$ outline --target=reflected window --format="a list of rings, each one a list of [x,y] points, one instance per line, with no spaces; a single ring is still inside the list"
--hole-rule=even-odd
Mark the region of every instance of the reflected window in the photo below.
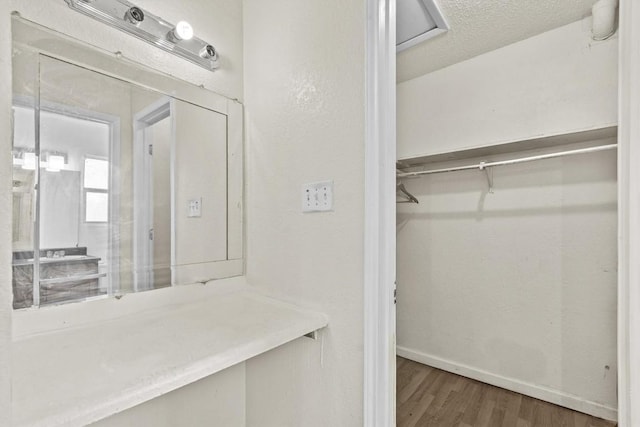
[[[108,194],[104,192],[85,191],[85,222],[104,223],[108,222]]]
[[[109,204],[108,186],[109,184],[109,162],[105,160],[90,158],[85,158],[84,165],[84,200],[85,208],[84,210],[85,222],[98,223],[108,223]]]
[[[108,190],[109,178],[109,162],[106,160],[86,158],[84,164],[84,187],[91,189]]]

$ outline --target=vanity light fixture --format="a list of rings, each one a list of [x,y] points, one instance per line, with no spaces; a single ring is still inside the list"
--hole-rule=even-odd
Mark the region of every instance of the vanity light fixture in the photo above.
[[[218,68],[218,55],[216,49],[210,44],[194,36],[194,31],[191,25],[185,21],[180,21],[174,25],[124,0],[65,0],[70,8],[132,35],[166,51],[172,53],[200,66],[212,71]]]
[[[144,17],[145,17],[144,13],[140,8],[136,7],[130,7],[126,12],[124,16],[125,20],[133,25],[138,26],[144,21]]]

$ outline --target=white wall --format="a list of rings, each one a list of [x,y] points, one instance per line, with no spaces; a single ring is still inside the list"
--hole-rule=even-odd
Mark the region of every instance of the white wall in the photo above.
[[[130,409],[91,425],[97,427],[245,427],[245,363],[241,363],[216,374]]]
[[[588,18],[402,83],[397,86],[397,138],[399,159],[527,139],[617,124],[617,36],[604,42],[595,42],[590,39],[590,20]]]
[[[420,201],[419,205],[399,205],[397,237],[398,305],[398,348],[401,355],[607,418],[615,417],[616,401],[617,189],[615,152],[607,152],[493,168],[495,194],[487,194],[487,178],[479,171],[453,172],[404,181],[407,187]],[[398,85],[398,158],[439,153],[617,124],[617,40],[590,42],[586,19]]]
[[[25,18],[112,52],[121,51],[124,57],[132,58],[151,67],[179,78],[233,98],[242,99],[243,93],[242,75],[243,65],[242,42],[242,3],[235,0],[195,0],[187,2],[141,0],[136,3],[173,23],[183,19],[192,23],[198,36],[213,43],[221,55],[221,69],[212,73],[187,62],[69,9],[64,1],[35,0],[27,2],[17,0],[0,3],[0,92],[0,132],[2,144],[0,148],[0,201],[0,241],[4,242],[0,247],[0,336],[0,425],[10,425],[11,414],[10,387],[11,311],[12,295],[11,284],[11,219],[11,127],[10,123],[11,87],[11,35],[10,12],[17,11]],[[238,376],[237,381],[244,382],[243,377]]]
[[[247,362],[247,426],[262,427],[362,426],[363,405],[363,280],[364,66],[365,2],[346,2],[339,0],[313,0],[301,2],[294,0],[246,0],[244,4],[245,87],[247,140],[248,226],[247,280],[260,290],[329,314],[329,326],[318,342],[304,338]],[[334,212],[302,215],[300,195],[302,183],[334,179]]]

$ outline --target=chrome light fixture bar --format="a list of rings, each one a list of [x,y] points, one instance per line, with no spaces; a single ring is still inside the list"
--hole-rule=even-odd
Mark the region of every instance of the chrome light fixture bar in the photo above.
[[[70,8],[132,35],[166,51],[172,53],[209,70],[215,70],[218,66],[218,55],[216,49],[208,43],[194,36],[192,27],[185,21],[181,21],[174,25],[124,0],[65,0]]]

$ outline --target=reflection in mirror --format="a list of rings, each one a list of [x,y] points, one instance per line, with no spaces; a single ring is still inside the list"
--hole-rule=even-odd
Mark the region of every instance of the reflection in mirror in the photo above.
[[[25,106],[14,105],[14,181],[19,181],[14,196],[19,200],[14,227],[14,308],[79,300],[122,292],[145,290],[171,285],[171,210],[169,169],[171,146],[170,102],[165,96],[95,72],[41,55],[39,79],[39,110]],[[152,110],[141,133],[132,132],[142,124],[140,113],[162,101],[162,116]],[[31,217],[21,213],[34,211],[38,212],[34,220],[39,226],[33,236],[29,235]],[[39,283],[39,292],[33,292],[34,283]],[[35,257],[31,246],[39,248]],[[38,206],[31,206],[34,198]]]
[[[95,121],[87,117],[73,117],[50,110],[41,109],[39,122],[41,139],[39,161],[34,151],[29,148],[35,132],[34,109],[16,105],[14,111],[14,200],[17,206],[14,210],[14,284],[16,295],[13,305],[17,308],[30,306],[33,297],[34,266],[36,262],[32,249],[34,201],[35,179],[39,180],[40,195],[39,202],[39,239],[40,255],[39,259],[40,299],[42,304],[62,301],[81,294],[83,298],[105,294],[109,286],[106,279],[105,264],[99,261],[108,257],[104,250],[108,247],[106,231],[102,229],[107,222],[104,214],[108,198],[108,175],[99,162],[109,164],[110,128],[108,123]],[[56,281],[61,276],[69,276],[71,272],[83,279],[72,282],[67,288]],[[89,246],[95,253],[86,253]]]
[[[86,300],[209,280],[242,274],[242,135],[241,106],[209,92],[94,51],[34,25],[14,18],[13,83],[14,98],[13,183],[13,275],[14,309]],[[54,58],[46,48],[51,46],[66,59]],[[69,56],[83,64],[92,63],[95,69],[69,61]],[[176,97],[175,93],[184,93],[185,99]],[[139,79],[150,82],[141,87]],[[129,80],[115,76],[124,73]],[[160,86],[162,91],[148,88]]]
[[[162,99],[158,102],[148,105],[134,115],[134,160],[133,164],[134,180],[134,289],[138,291],[171,286],[171,219],[170,176],[172,128],[171,119],[171,101]]]

